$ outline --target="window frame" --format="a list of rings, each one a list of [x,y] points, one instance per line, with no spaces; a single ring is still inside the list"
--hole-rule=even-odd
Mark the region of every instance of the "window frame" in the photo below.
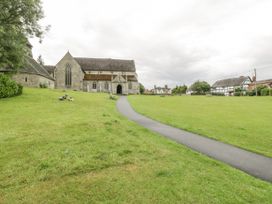
[[[67,65],[66,63],[65,72],[65,87],[67,88],[71,88],[72,84],[72,66],[68,63]]]

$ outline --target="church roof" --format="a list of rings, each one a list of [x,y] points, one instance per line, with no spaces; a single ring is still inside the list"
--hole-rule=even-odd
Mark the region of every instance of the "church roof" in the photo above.
[[[112,71],[131,72],[135,72],[135,64],[133,60],[123,60],[119,59],[103,58],[84,58],[74,57],[74,58],[78,63],[81,67],[83,71]]]
[[[236,78],[232,78],[220,80],[217,81],[211,86],[215,88],[216,87],[224,87],[237,86],[241,86],[244,81],[248,79],[251,79],[247,76],[243,76]]]
[[[54,72],[54,71],[56,67],[57,66],[49,65],[45,65],[44,67],[50,75],[51,74]]]
[[[26,62],[24,66],[18,70],[19,73],[23,73],[34,74],[42,76],[49,79],[54,80],[49,74],[45,68],[38,63],[32,58],[30,57],[26,57]],[[8,72],[12,72],[14,70],[8,69],[0,69],[0,71]]]

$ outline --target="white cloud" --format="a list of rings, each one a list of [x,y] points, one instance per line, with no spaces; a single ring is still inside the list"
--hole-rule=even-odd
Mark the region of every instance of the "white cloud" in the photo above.
[[[46,17],[41,23],[45,25],[49,24],[53,26],[41,45],[35,40],[30,41],[34,44],[34,53],[36,57],[41,53],[47,64],[56,64],[68,49],[74,56],[95,57],[130,58],[135,60],[140,81],[146,86],[151,87],[155,84],[161,85],[168,84],[172,86],[185,83],[189,84],[198,79],[205,80],[212,82],[217,79],[235,75],[248,74],[250,69],[272,63],[272,28],[270,24],[272,4],[271,0],[207,0],[203,1],[199,0],[117,0],[113,1],[109,0],[46,0],[43,5]],[[259,69],[260,77],[272,77],[272,68]]]

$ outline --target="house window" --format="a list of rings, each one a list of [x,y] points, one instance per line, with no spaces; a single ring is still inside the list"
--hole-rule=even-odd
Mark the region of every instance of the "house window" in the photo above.
[[[25,76],[25,82],[29,81],[28,80],[27,76],[26,78]]]
[[[96,89],[97,87],[97,86],[96,82],[93,82],[92,87],[92,89]]]
[[[108,90],[109,89],[109,85],[108,82],[105,82],[105,87],[104,85],[105,90]]]
[[[72,80],[71,65],[69,64],[66,65],[65,74],[65,86],[68,88],[72,87],[71,86]]]
[[[129,89],[132,89],[132,82],[129,82]]]

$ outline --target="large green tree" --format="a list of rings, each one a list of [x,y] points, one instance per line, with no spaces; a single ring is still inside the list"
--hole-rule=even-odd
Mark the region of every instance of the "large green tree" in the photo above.
[[[0,0],[0,68],[7,67],[11,68],[15,70],[24,64],[25,55],[28,53],[27,38],[32,37],[38,37],[41,41],[44,30],[39,24],[39,20],[44,17],[40,0]]]
[[[181,86],[177,86],[172,90],[172,94],[177,95],[181,95],[186,93],[188,87],[185,85]]]
[[[209,92],[211,88],[209,84],[205,81],[196,81],[195,83],[191,85],[190,89],[196,93],[194,94],[198,94],[201,95]]]

